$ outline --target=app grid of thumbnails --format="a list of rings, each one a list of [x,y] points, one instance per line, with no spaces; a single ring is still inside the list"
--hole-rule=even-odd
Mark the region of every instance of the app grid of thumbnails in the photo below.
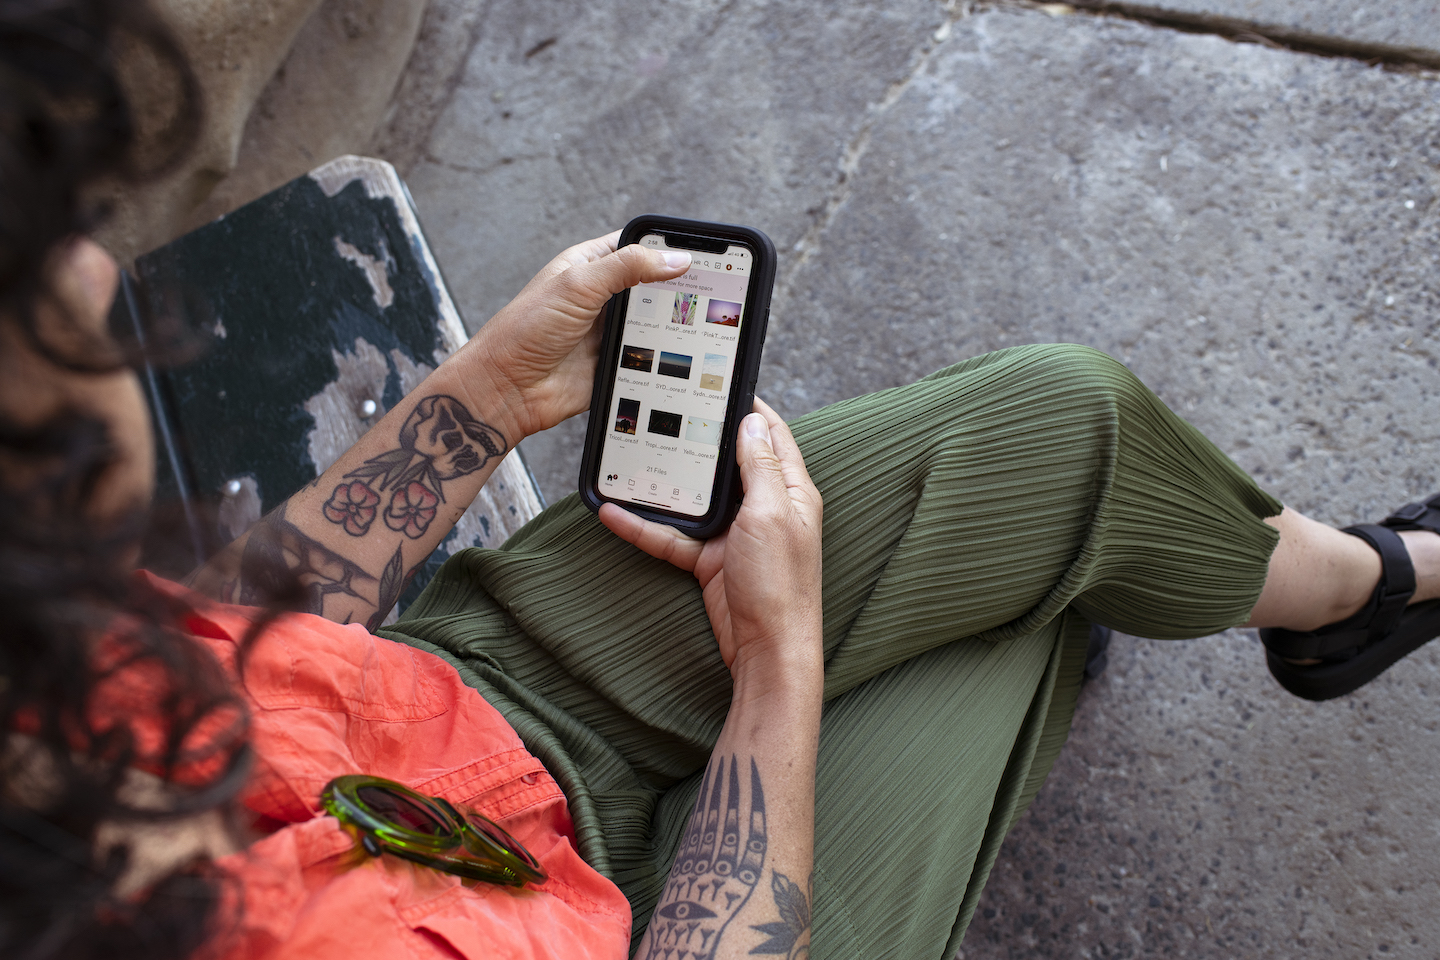
[[[724,420],[698,415],[689,415],[657,409],[650,409],[645,428],[647,433],[670,438],[680,438],[683,430],[685,440],[692,443],[719,446]],[[641,402],[635,399],[619,398],[615,422],[613,428],[615,432],[630,435],[638,434],[641,418]]]
[[[647,433],[673,438],[680,438],[683,426],[685,441],[718,446],[724,421],[709,416],[689,415],[651,408],[645,427]],[[622,368],[690,381],[696,360],[692,355],[625,344],[622,349],[620,364]],[[699,388],[723,394],[729,357],[723,354],[703,353],[700,365]],[[640,400],[621,397],[618,401],[614,432],[633,435],[639,431],[641,418]]]
[[[683,430],[685,441],[698,444],[719,445],[724,420],[708,416],[684,414],[652,408],[644,425],[645,432],[669,438],[680,438]],[[620,368],[689,381],[696,365],[696,357],[692,354],[627,344],[622,345]],[[729,366],[729,356],[723,353],[703,352],[700,356],[698,388],[723,395]],[[613,431],[634,436],[641,428],[641,404],[639,400],[621,397],[618,401]],[[741,303],[710,298],[705,311],[705,323],[728,327],[738,327],[740,323]],[[670,323],[682,326],[694,326],[700,314],[697,294],[676,293],[671,311]]]

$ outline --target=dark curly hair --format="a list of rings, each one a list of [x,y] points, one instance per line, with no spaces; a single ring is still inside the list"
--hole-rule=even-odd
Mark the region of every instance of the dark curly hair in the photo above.
[[[99,849],[105,827],[189,817],[206,810],[231,811],[249,762],[246,710],[212,656],[174,628],[187,613],[178,602],[142,590],[125,568],[145,520],[138,515],[98,533],[82,519],[98,479],[114,456],[105,425],[79,412],[65,413],[37,427],[18,424],[0,411],[0,608],[7,614],[0,643],[0,954],[12,958],[187,957],[215,932],[222,880],[206,862],[187,864],[135,896],[115,893],[132,855],[124,842]],[[125,345],[102,337],[53,336],[38,325],[36,305],[47,293],[48,264],[56,249],[91,230],[107,212],[94,198],[98,184],[144,181],[174,167],[197,134],[200,116],[199,88],[172,36],[142,4],[125,0],[0,0],[0,323],[18,332],[40,356],[69,371],[111,372],[127,361]],[[154,682],[153,715],[162,734],[157,748],[143,747],[136,720],[96,711],[97,691],[119,676],[139,670]],[[116,66],[116,50],[156,71],[165,95],[158,129],[144,131]],[[158,776],[161,789],[140,800],[126,784],[136,766]]]

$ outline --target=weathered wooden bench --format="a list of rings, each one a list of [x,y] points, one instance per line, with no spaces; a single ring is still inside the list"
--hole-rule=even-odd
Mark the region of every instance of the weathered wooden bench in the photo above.
[[[465,329],[421,229],[409,192],[390,163],[347,155],[173,242],[138,258],[133,275],[125,275],[113,322],[130,324],[143,335],[145,315],[179,317],[208,342],[196,360],[170,369],[152,367],[144,371],[160,446],[158,500],[179,522],[171,525],[184,548],[151,566],[197,564],[318,475],[467,338]],[[543,500],[518,449],[507,456],[448,538],[416,576],[396,612],[409,603],[450,553],[467,546],[497,546],[543,508]]]

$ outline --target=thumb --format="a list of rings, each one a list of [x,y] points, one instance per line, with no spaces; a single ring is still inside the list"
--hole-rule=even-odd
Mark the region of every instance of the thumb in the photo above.
[[[587,311],[598,310],[613,295],[642,283],[673,279],[688,269],[692,261],[690,253],[644,249],[640,244],[628,244],[605,256],[590,262],[571,266],[554,279],[567,300]]]
[[[737,459],[740,469],[746,505],[768,510],[786,499],[786,486],[781,462],[770,442],[769,426],[764,416],[758,413],[751,413],[742,420],[737,436]]]

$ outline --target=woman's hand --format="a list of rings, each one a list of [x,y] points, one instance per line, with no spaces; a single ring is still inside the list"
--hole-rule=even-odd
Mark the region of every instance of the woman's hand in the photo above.
[[[705,603],[722,655],[735,680],[731,704],[704,779],[715,788],[698,803],[638,953],[646,957],[692,950],[697,932],[710,957],[740,959],[773,949],[776,928],[790,932],[789,955],[809,956],[816,764],[823,692],[821,589],[821,500],[788,427],[768,406],[756,399],[756,411],[741,422],[736,449],[746,499],[727,532],[706,542],[692,540],[670,527],[645,521],[611,503],[601,507],[600,518],[613,532],[647,552],[693,572],[702,586]],[[740,842],[713,843],[715,816],[750,827]]]
[[[650,554],[696,574],[722,657],[738,682],[743,675],[793,677],[795,668],[813,672],[822,669],[821,550],[822,498],[809,477],[793,435],[778,414],[757,398],[754,413],[742,420],[737,439],[737,457],[746,498],[728,531],[708,541],[693,540],[671,527],[646,521],[610,503],[601,507],[600,520],[617,535]]]
[[[535,276],[517,296],[486,323],[482,330],[450,361],[465,369],[474,369],[484,385],[477,388],[500,394],[511,444],[585,410],[590,401],[601,330],[596,318],[611,296],[638,284],[672,279],[682,274],[692,262],[689,253],[648,250],[635,243],[617,250],[619,231],[566,249]]]

